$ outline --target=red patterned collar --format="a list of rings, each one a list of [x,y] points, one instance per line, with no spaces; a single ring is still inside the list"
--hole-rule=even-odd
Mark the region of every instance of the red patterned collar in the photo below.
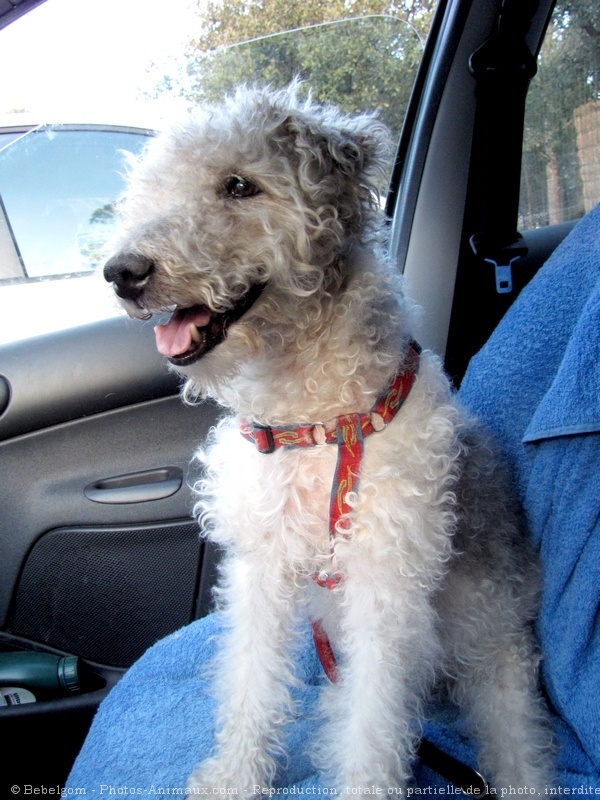
[[[243,418],[240,423],[240,430],[245,439],[254,443],[261,453],[269,454],[282,447],[292,448],[328,444],[340,444],[339,430],[351,420],[362,437],[383,429],[394,417],[409,394],[417,374],[421,349],[417,342],[411,341],[409,345],[406,364],[402,370],[397,373],[387,391],[367,413],[342,415],[328,422],[293,426],[270,427],[254,424]]]

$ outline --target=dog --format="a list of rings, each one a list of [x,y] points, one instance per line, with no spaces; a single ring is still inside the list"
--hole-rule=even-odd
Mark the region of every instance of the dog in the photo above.
[[[314,752],[315,765],[336,790],[402,790],[408,783],[426,700],[443,685],[479,739],[479,767],[498,791],[516,787],[542,793],[552,772],[548,715],[537,688],[540,657],[532,630],[539,600],[539,569],[527,542],[508,478],[489,440],[460,408],[437,357],[412,341],[413,308],[386,253],[386,223],[376,191],[385,178],[390,151],[390,134],[375,114],[346,115],[334,107],[317,104],[298,82],[284,88],[245,87],[197,111],[150,142],[142,159],[133,165],[117,209],[118,227],[103,273],[131,317],[171,314],[155,328],[158,351],[185,377],[184,399],[214,398],[231,413],[214,430],[212,443],[198,455],[204,466],[195,512],[207,537],[226,550],[216,595],[227,621],[214,678],[220,703],[214,752],[195,768],[188,786],[244,792],[271,785],[279,768],[281,728],[293,717],[294,641],[307,615],[325,672],[319,708],[324,722]]]

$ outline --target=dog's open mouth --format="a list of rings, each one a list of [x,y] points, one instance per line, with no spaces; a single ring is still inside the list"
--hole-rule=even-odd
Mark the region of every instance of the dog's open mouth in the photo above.
[[[223,313],[216,313],[201,305],[185,308],[177,308],[168,322],[156,326],[155,330],[157,350],[168,359],[175,366],[183,367],[191,365],[224,340],[229,327],[243,316],[257,300],[264,288],[264,284],[256,284],[233,306]]]

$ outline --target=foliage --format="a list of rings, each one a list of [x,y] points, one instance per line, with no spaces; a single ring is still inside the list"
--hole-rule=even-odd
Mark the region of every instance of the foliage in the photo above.
[[[239,83],[256,80],[282,86],[298,73],[306,79],[318,101],[334,102],[348,112],[377,109],[394,132],[399,133],[436,0],[197,0],[197,32],[188,45],[184,72],[163,77],[159,90],[178,91],[191,104],[212,100]],[[600,102],[600,5],[597,0],[558,0],[539,60],[538,73],[529,92],[525,135],[521,205],[521,225],[526,228],[576,217],[584,212],[581,157],[573,115],[588,103]]]
[[[432,15],[434,0],[284,0],[206,0],[198,4],[198,34],[188,46],[185,76],[178,81],[180,91],[192,104],[214,99],[243,81],[254,80],[281,86],[299,74],[309,84],[316,99],[322,102],[334,102],[348,112],[379,109],[382,117],[395,132],[399,132],[422,51],[422,43]],[[163,78],[162,88],[173,88],[175,80],[171,76]]]
[[[436,0],[198,0],[200,35],[191,42],[192,46],[201,51],[206,51],[258,37],[283,31],[351,18],[373,15],[389,16],[403,20],[415,28],[422,37],[426,35]]]

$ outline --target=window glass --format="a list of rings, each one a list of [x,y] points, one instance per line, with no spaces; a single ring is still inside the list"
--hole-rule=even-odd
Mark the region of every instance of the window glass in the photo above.
[[[317,101],[334,103],[347,113],[377,111],[395,135],[399,135],[422,50],[422,40],[415,28],[398,18],[381,15],[368,15],[347,20],[330,22],[261,37],[231,46],[224,46],[208,52],[195,49],[189,57],[184,94],[198,102],[215,99],[245,80],[245,76],[252,75],[254,79],[275,85],[284,85],[298,76],[306,81]]]
[[[8,125],[4,127],[0,127],[0,150],[10,143],[18,138],[28,131],[32,127],[12,127]]]
[[[146,0],[51,0],[0,32],[0,112],[0,343],[120,313],[110,291],[99,276],[90,274],[104,261],[104,245],[110,234],[114,202],[123,186],[124,151],[138,152],[151,133],[197,104],[216,98],[240,82],[258,81],[281,85],[300,75],[318,101],[335,103],[350,113],[377,109],[395,133],[399,133],[436,0],[358,0],[350,5],[343,0],[265,0],[256,3],[243,0],[172,0],[166,5],[149,4]]]
[[[538,72],[531,85],[527,100],[520,208],[520,227],[524,230],[580,218],[600,200],[600,4],[595,0],[558,0],[539,58]]]
[[[100,264],[104,245],[111,233],[115,199],[122,189],[123,151],[138,152],[147,140],[150,132],[126,132],[107,128],[71,129],[64,127],[46,127],[31,131],[0,152],[0,188],[4,211],[23,270],[20,279],[47,277],[93,270]]]

